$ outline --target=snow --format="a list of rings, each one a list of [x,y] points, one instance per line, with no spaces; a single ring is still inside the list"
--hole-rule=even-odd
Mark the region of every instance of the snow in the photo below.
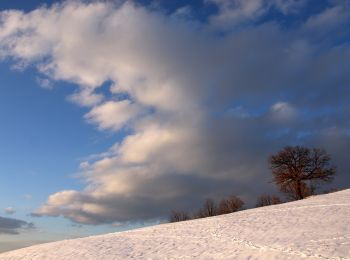
[[[298,259],[302,258],[313,259],[350,259],[350,189],[339,192],[311,197],[300,201],[242,211],[236,213],[203,219],[161,225],[123,232],[43,244],[8,252],[0,255],[0,259],[129,259],[133,258],[140,259],[240,259]]]

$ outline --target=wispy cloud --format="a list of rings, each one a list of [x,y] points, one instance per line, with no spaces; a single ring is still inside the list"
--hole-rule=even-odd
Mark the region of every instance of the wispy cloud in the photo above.
[[[35,227],[33,223],[30,223],[25,221],[12,218],[8,218],[0,217],[0,234],[9,234],[14,235],[18,234],[22,231],[27,230],[34,229]]]
[[[27,200],[31,200],[33,196],[30,194],[25,194],[24,193],[23,198]]]
[[[238,26],[247,25],[251,25],[258,21],[272,9],[274,9],[281,13],[285,15],[292,14],[298,11],[307,4],[307,0],[302,1],[300,0],[205,0],[209,3],[213,3],[217,5],[219,12],[215,14],[210,17],[210,25],[217,29],[231,30],[236,28]]]

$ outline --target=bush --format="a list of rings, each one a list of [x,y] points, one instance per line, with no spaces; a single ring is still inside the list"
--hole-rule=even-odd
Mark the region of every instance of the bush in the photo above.
[[[243,209],[244,204],[246,204],[238,197],[233,195],[229,197],[221,200],[219,204],[218,213],[219,215],[223,214],[227,214],[235,212]]]
[[[237,211],[242,210],[245,203],[238,197],[232,195],[231,197],[225,198],[220,201],[219,206],[217,206],[213,199],[206,199],[201,208],[191,217],[187,212],[183,211],[172,211],[169,217],[169,222],[176,222],[188,220],[198,218],[204,218],[224,214],[232,213]]]
[[[190,219],[190,217],[188,213],[184,211],[172,211],[169,218],[169,222],[176,222],[185,221]]]
[[[206,199],[206,200],[203,205],[201,209],[200,209],[196,215],[196,217],[201,218],[203,218],[212,216],[216,216],[218,211],[215,202],[211,199]]]

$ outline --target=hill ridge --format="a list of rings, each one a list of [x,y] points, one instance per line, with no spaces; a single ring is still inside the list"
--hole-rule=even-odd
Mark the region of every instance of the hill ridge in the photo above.
[[[166,258],[189,259],[195,258],[206,259],[246,259],[250,257],[262,259],[350,259],[350,189],[323,195],[313,196],[303,200],[265,207],[246,210],[230,214],[175,223],[170,223],[121,232],[42,244],[0,254],[0,259],[62,259],[120,259],[141,258],[162,259]]]

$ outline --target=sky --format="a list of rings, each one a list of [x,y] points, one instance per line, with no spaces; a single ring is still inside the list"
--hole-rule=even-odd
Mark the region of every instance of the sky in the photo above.
[[[348,188],[350,183],[348,148],[350,144],[350,30],[350,1],[324,0],[229,0],[165,1],[157,0],[123,1],[67,1],[0,1],[0,251],[42,242],[124,230],[165,221],[172,209],[189,210],[197,207],[208,197],[218,199],[234,193],[244,199],[249,207],[260,194],[279,194],[273,184],[267,158],[287,145],[300,145],[323,148],[330,153],[337,168],[337,175],[333,183],[323,188]]]

